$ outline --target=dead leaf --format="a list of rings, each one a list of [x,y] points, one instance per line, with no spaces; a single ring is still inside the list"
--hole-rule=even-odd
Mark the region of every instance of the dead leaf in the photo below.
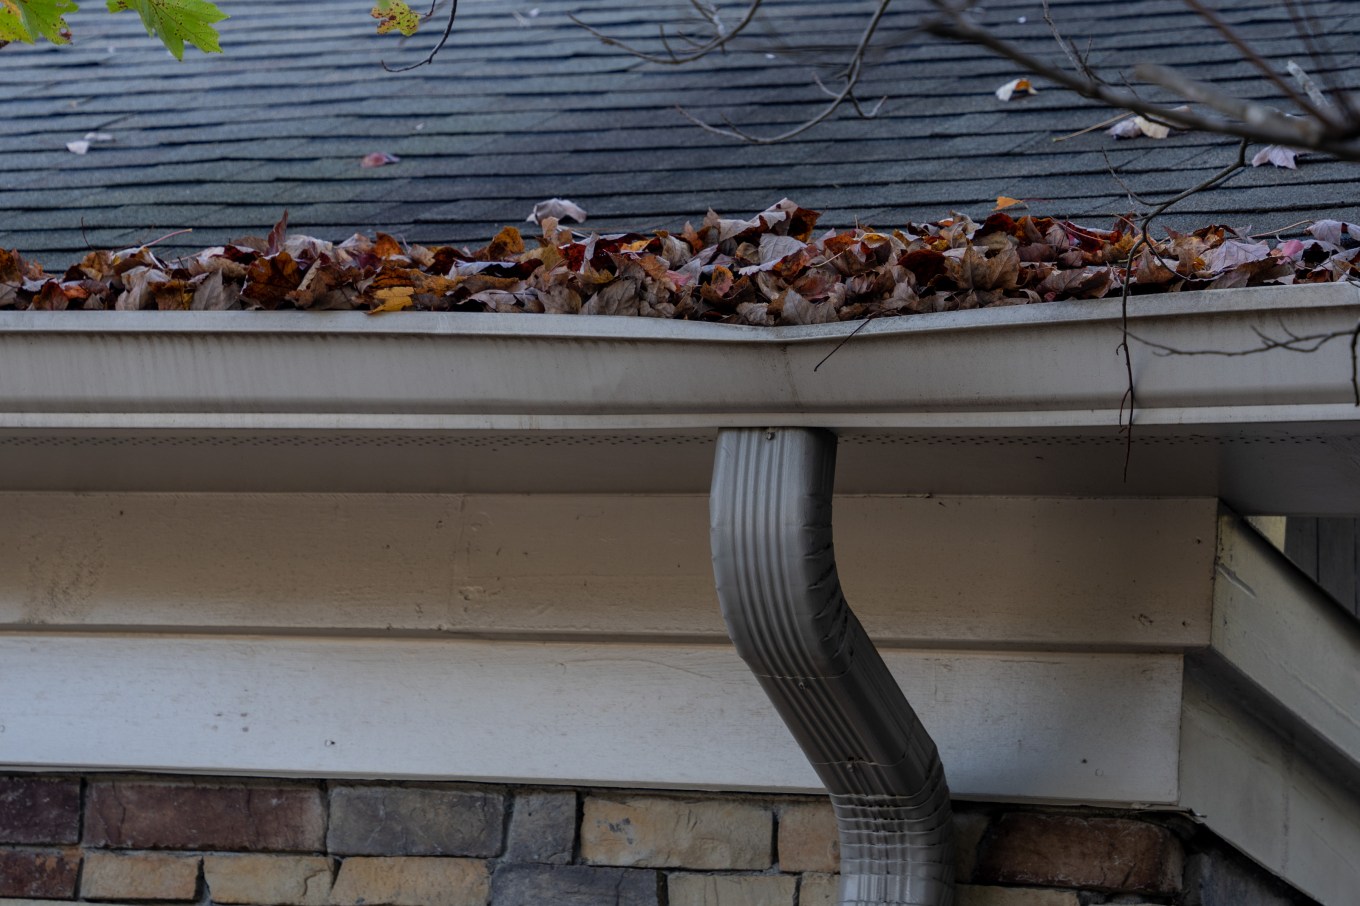
[[[1007,102],[1018,96],[1033,95],[1037,92],[1028,78],[1022,77],[1011,80],[996,89],[995,94],[1000,101]]]
[[[1114,285],[1114,273],[1111,267],[1085,267],[1077,270],[1058,270],[1051,273],[1038,285],[1037,290],[1045,299],[1095,299],[1104,297]]]
[[[617,280],[606,285],[585,302],[581,310],[581,314],[596,315],[639,315],[640,307],[637,283],[631,280]]]
[[[1158,256],[1153,255],[1152,250],[1145,246],[1142,250],[1134,266],[1134,282],[1141,285],[1158,284],[1169,284],[1180,279],[1178,274],[1168,266],[1165,260]]]
[[[525,218],[526,222],[531,222],[542,225],[547,218],[552,218],[558,223],[565,218],[569,218],[578,223],[583,223],[587,218],[587,213],[582,207],[567,199],[555,197],[535,204],[533,209],[529,216]]]
[[[360,166],[363,168],[375,168],[400,162],[401,158],[398,156],[387,152],[375,151],[366,155],[361,159]]]
[[[962,290],[1004,290],[1016,288],[1019,275],[1020,261],[1018,256],[1013,250],[1007,249],[988,259],[975,247],[967,247],[958,257],[946,256],[944,260],[945,269],[950,277]]]
[[[1360,243],[1360,225],[1329,219],[1314,222],[1306,231],[1320,241],[1342,249],[1353,247]]]
[[[114,137],[110,134],[102,132],[88,132],[80,139],[67,142],[66,147],[69,151],[78,155],[85,155],[93,145],[107,143],[114,141]]]
[[[1145,137],[1156,139],[1166,139],[1170,134],[1171,130],[1169,126],[1152,121],[1142,116],[1135,116],[1130,119],[1123,120],[1108,129],[1107,133],[1118,139]]]
[[[275,256],[258,258],[248,268],[242,297],[257,307],[276,309],[286,301],[289,293],[297,289],[302,280],[301,269],[287,252],[280,252]]]
[[[830,323],[838,320],[835,308],[830,302],[813,303],[794,290],[789,288],[768,306],[767,312],[776,316],[778,325],[794,325]]]
[[[414,306],[414,286],[397,286],[378,290],[373,294],[378,303],[374,308],[368,310],[368,314],[373,315],[388,312],[400,311]]]
[[[1024,204],[1023,200],[1003,195],[999,195],[996,200],[996,204],[993,210],[1000,211],[1017,205]]]
[[[236,307],[240,296],[240,286],[234,283],[229,286],[225,283],[222,271],[214,271],[195,278],[191,283],[196,283],[189,309],[201,311],[221,311]]]
[[[1251,163],[1253,167],[1259,167],[1268,163],[1278,168],[1297,169],[1296,160],[1298,151],[1284,146],[1276,145],[1268,145],[1256,153],[1253,157]]]
[[[1212,273],[1217,274],[1248,262],[1258,261],[1269,257],[1270,249],[1267,243],[1249,243],[1238,240],[1228,239],[1216,247],[1206,252],[1203,256],[1204,269]]]
[[[269,256],[275,255],[282,250],[285,242],[288,219],[288,210],[285,208],[280,219],[276,223],[267,236],[265,242],[264,255]]]
[[[155,306],[147,303],[149,285],[169,281],[169,276],[160,270],[149,266],[139,266],[122,273],[120,279],[125,288],[116,301],[114,306],[116,310],[138,310]]]

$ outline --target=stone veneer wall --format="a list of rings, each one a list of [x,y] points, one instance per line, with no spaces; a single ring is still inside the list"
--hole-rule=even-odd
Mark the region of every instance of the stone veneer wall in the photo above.
[[[270,781],[113,775],[66,776],[0,775],[0,906],[52,906],[52,901],[261,906],[830,906],[835,903],[837,855],[834,822],[827,802],[813,797],[526,788],[496,785]],[[1179,816],[957,804],[959,906],[1085,906],[1103,903],[1191,906],[1281,906],[1311,902],[1270,879]]]

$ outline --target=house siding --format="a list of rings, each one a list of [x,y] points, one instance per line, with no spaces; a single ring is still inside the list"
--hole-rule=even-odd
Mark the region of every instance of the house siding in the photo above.
[[[1360,538],[1360,519],[1346,518],[1290,517],[1287,521],[1284,552],[1292,561],[1336,600],[1346,612],[1360,620]]]

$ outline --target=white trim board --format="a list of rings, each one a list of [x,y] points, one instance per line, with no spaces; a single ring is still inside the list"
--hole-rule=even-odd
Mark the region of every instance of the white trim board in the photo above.
[[[650,787],[817,791],[818,780],[744,664],[726,646],[584,645],[506,642],[2,635],[0,639],[0,767],[50,770],[124,769],[207,773],[455,779]],[[987,799],[1029,799],[1097,803],[1169,803],[1175,800],[1182,663],[1178,654],[1016,654],[898,651],[885,657],[940,747],[954,795]]]
[[[1232,681],[1249,685],[1254,695],[1264,698],[1272,707],[1351,764],[1352,773],[1360,779],[1360,626],[1283,554],[1234,515],[1223,516],[1218,535],[1210,664],[1230,672]]]
[[[540,495],[114,494],[0,493],[0,628],[63,630],[344,633],[394,632],[551,639],[728,641],[713,589],[706,496]],[[851,605],[878,644],[891,646],[1171,650],[1207,644],[1217,504],[1212,500],[842,497],[835,502],[835,533],[841,579]]]
[[[1360,886],[1360,798],[1334,781],[1298,752],[1297,748],[1261,724],[1229,696],[1199,681],[1194,673],[1187,674],[1182,721],[1181,792],[1180,803],[1213,830],[1269,870],[1327,906],[1352,906]]]

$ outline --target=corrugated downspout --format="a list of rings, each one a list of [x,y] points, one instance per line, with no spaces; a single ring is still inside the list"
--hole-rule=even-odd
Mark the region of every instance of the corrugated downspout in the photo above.
[[[842,595],[833,552],[831,515],[836,439],[830,432],[813,429],[726,429],[719,434],[710,501],[711,540],[718,597],[733,641],[827,787],[837,817],[841,847],[841,903],[845,906],[948,906],[954,897],[950,799],[937,749]]]

